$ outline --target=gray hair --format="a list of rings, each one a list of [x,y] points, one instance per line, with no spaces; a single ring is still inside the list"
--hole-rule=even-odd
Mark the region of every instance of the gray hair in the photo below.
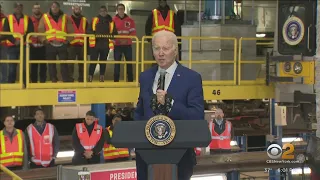
[[[173,33],[169,31],[162,30],[162,31],[157,32],[153,35],[152,40],[152,44],[153,44],[156,38],[161,37],[168,37],[172,42],[172,43],[176,50],[178,49],[178,41],[177,36]]]

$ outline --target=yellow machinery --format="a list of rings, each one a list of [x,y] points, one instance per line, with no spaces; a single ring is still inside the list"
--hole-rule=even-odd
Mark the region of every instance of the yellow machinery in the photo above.
[[[0,107],[17,106],[57,105],[74,104],[112,103],[117,103],[136,102],[138,97],[139,91],[138,76],[140,72],[144,70],[146,64],[154,63],[154,61],[145,60],[145,45],[150,37],[144,37],[140,40],[135,36],[115,36],[115,38],[130,38],[134,40],[136,53],[135,61],[127,62],[129,61],[88,61],[86,56],[87,52],[87,47],[84,48],[85,57],[84,61],[69,60],[45,61],[34,61],[30,60],[30,50],[28,45],[26,49],[26,73],[30,74],[30,64],[35,63],[72,63],[76,64],[80,63],[85,65],[84,70],[86,73],[88,64],[92,63],[117,64],[126,64],[130,63],[135,65],[135,73],[136,77],[134,82],[87,82],[87,74],[84,72],[84,83],[75,83],[29,83],[29,76],[27,76],[27,83],[25,88],[21,81],[16,84],[0,84]],[[192,64],[212,64],[217,63],[232,64],[234,68],[234,79],[226,81],[221,80],[209,81],[203,81],[204,96],[206,100],[231,100],[274,98],[274,87],[265,85],[265,79],[258,79],[250,81],[245,81],[241,80],[241,64],[248,63],[259,64],[263,64],[265,60],[255,61],[249,61],[241,60],[242,45],[242,41],[247,40],[257,41],[257,38],[249,39],[244,39],[240,40],[232,37],[178,37],[189,42],[189,60],[179,61],[190,68],[192,68]],[[231,41],[234,45],[234,58],[230,61],[223,61],[215,59],[211,59],[192,61],[192,42],[198,40],[223,41]],[[16,61],[0,60],[0,63],[19,63],[20,71],[20,79],[22,79],[22,69],[23,57]],[[71,96],[72,101],[64,102],[58,101],[62,92]],[[44,33],[30,33],[27,37],[28,40],[31,36],[42,36],[47,35]],[[80,35],[70,34],[65,36],[79,36],[88,37],[91,35]],[[11,34],[9,33],[0,32],[0,34]],[[23,51],[22,45],[20,50]],[[263,38],[258,39],[263,41]]]
[[[298,84],[313,85],[315,82],[315,62],[313,59],[309,60],[301,60],[304,58],[301,56],[268,56],[267,59],[267,78],[268,82],[276,82],[282,84]]]

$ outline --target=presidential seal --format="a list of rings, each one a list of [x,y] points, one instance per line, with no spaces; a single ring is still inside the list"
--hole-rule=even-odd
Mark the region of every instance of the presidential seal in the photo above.
[[[282,34],[285,42],[290,45],[295,46],[293,45],[297,45],[303,40],[305,28],[303,22],[297,17],[289,17],[284,24],[282,31]]]
[[[145,130],[145,134],[149,142],[157,146],[165,146],[171,143],[173,140],[175,136],[176,132],[176,128],[174,122],[169,117],[162,115],[158,115],[149,119],[146,125]]]

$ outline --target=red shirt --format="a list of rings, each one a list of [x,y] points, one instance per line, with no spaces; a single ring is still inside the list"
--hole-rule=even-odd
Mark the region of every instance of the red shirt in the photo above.
[[[121,18],[117,13],[117,15],[113,17],[113,21],[115,22],[115,26],[118,32],[118,35],[135,36],[136,34],[136,29],[134,20],[127,15],[125,14],[123,18]],[[115,45],[131,45],[132,43],[132,39],[128,38],[127,39],[123,38],[118,38],[116,39],[115,40]]]

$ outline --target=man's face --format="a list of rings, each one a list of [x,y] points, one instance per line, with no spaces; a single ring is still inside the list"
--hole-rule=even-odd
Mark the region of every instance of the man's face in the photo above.
[[[81,15],[81,7],[79,6],[75,6],[74,8],[73,6],[73,11],[74,15],[78,16]]]
[[[161,7],[165,7],[167,5],[166,1],[162,0],[159,1],[159,6]]]
[[[22,5],[18,5],[15,9],[14,7],[14,12],[17,14],[22,14],[23,10],[23,6]]]
[[[161,36],[154,39],[153,44],[153,54],[155,58],[157,63],[161,68],[166,69],[170,67],[173,63],[175,60],[177,54],[177,50],[174,46],[171,39],[169,37],[165,36]]]
[[[51,6],[51,12],[54,14],[58,14],[60,10],[60,9],[57,4],[53,3]]]
[[[40,6],[38,5],[34,5],[32,11],[34,15],[40,15],[41,11],[40,10]]]
[[[99,12],[100,16],[105,17],[107,16],[107,9],[103,8],[102,9],[101,7]]]
[[[13,117],[9,116],[5,118],[4,123],[5,127],[8,128],[13,128],[15,124]]]
[[[94,122],[96,118],[93,116],[86,115],[88,116],[85,117],[85,121],[87,125],[90,125],[94,123],[92,122]]]
[[[122,120],[120,119],[122,118],[117,118],[119,117],[115,118],[112,120],[113,126]]]
[[[222,110],[217,110],[215,113],[215,119],[220,120],[222,120],[224,116],[224,114]]]
[[[122,6],[118,6],[117,11],[119,15],[119,16],[123,16],[125,11],[125,8]]]
[[[39,110],[37,112],[36,110],[35,116],[34,116],[36,120],[36,121],[40,121],[40,122],[44,121],[44,115],[43,111]]]

